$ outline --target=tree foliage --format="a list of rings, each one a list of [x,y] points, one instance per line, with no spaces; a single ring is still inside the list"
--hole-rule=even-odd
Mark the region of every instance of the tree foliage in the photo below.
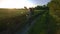
[[[60,22],[60,0],[52,0],[47,4],[50,10],[50,14],[53,15],[54,18],[56,18],[56,20],[59,24]]]
[[[34,8],[37,10],[48,10],[49,9],[46,5],[40,6],[39,5]]]
[[[49,7],[51,12],[54,12],[54,14],[60,17],[60,0],[50,0],[52,1],[48,3],[48,7]]]

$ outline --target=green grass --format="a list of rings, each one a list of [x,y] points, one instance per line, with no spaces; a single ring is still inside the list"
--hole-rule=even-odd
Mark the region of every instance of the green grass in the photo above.
[[[6,10],[2,9],[1,11],[0,9],[0,19],[9,18],[17,16],[20,16],[21,14],[25,14],[25,11],[23,10],[19,10],[7,9]]]
[[[8,29],[6,28],[12,29],[13,32],[13,29],[16,29],[16,25],[18,24],[22,25],[26,20],[26,14],[24,10],[19,10],[7,9],[4,10],[3,8],[1,11],[0,9],[0,31],[4,30]],[[22,12],[24,13],[21,13]]]
[[[28,33],[29,34],[43,34],[43,31],[45,33],[44,27],[47,25],[44,24],[46,17],[45,19],[46,15],[47,14],[43,14],[42,16],[41,14],[41,18],[40,16],[38,20],[37,19],[34,25],[30,30]]]
[[[6,28],[12,29],[12,32],[14,28],[15,29],[17,24],[23,25],[25,23],[26,19],[26,14],[25,10],[21,10],[20,8],[20,10],[12,9],[3,9],[1,10],[0,8],[0,31],[4,29],[8,29]],[[37,13],[41,10],[33,12],[36,14],[39,14]]]
[[[45,11],[43,10],[36,10],[35,9],[34,14],[37,14],[41,12],[41,11]]]
[[[48,25],[49,25],[50,30],[51,30],[50,34],[54,34],[56,30],[56,25],[55,21],[53,17],[48,15],[48,13],[44,13],[46,14],[40,15],[42,16],[38,18],[40,19],[36,20],[36,21],[34,25],[35,26],[31,26],[33,27],[26,33],[31,34],[47,34],[48,33],[47,28],[48,30]],[[50,24],[46,24],[49,23],[50,23]]]

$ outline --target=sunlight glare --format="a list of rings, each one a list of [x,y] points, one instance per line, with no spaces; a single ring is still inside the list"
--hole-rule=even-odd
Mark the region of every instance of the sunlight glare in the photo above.
[[[2,2],[0,2],[0,8],[24,8],[24,6],[29,7],[27,8],[32,7],[36,6],[32,4],[34,3],[29,2],[26,0],[2,0]]]

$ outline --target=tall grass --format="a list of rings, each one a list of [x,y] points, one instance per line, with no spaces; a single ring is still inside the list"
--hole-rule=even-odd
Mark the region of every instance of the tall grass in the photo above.
[[[23,10],[21,9],[17,10],[19,9],[0,9],[0,32],[6,30],[10,30],[10,32],[15,31],[19,26],[20,28],[22,24],[23,25],[27,19],[26,18],[27,11],[26,13],[24,9]],[[34,14],[38,14],[39,13],[39,9],[37,12],[35,9]]]
[[[9,29],[7,28],[12,29],[12,32],[15,27],[15,29],[19,26],[17,24],[21,25],[23,23],[26,21],[26,14],[24,10],[20,10],[14,9],[16,10],[12,9],[0,9],[0,31],[6,30]]]

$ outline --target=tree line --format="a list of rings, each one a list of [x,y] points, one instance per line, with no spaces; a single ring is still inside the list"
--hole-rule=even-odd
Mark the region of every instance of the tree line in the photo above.
[[[33,9],[40,10],[48,10],[50,8],[48,6],[44,5],[42,6],[38,5]]]

